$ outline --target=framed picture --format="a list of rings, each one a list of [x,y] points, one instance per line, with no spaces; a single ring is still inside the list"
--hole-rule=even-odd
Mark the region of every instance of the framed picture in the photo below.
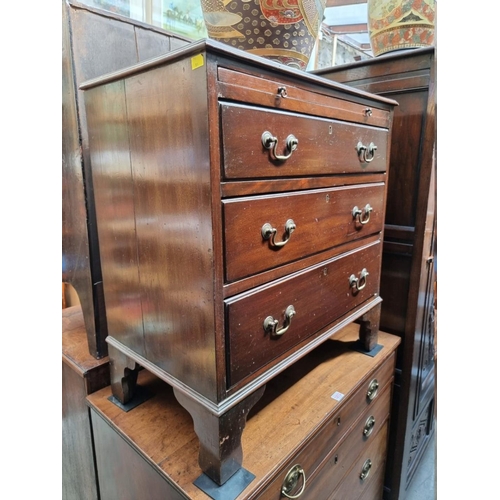
[[[176,33],[193,40],[207,37],[207,32],[205,26],[200,0],[159,0],[161,3],[161,24],[157,25],[164,29]]]

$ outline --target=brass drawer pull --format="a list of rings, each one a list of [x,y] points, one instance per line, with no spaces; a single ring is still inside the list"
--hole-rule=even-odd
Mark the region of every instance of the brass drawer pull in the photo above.
[[[353,274],[349,277],[349,281],[350,287],[356,289],[354,290],[359,291],[363,289],[366,285],[367,281],[367,277],[369,274],[365,267],[363,268],[358,278]]]
[[[363,481],[368,477],[370,470],[372,466],[372,461],[369,459],[368,459],[364,462],[360,475],[360,479]]]
[[[363,210],[359,209],[356,205],[352,210],[352,215],[355,220],[361,224],[364,225],[368,223],[370,219],[371,213],[373,209],[368,203],[364,208]]]
[[[291,157],[291,156],[298,146],[298,139],[292,134],[289,135],[286,140],[286,151],[288,151],[288,154],[282,155],[278,155],[277,153],[278,137],[273,136],[270,132],[266,131],[262,134],[261,138],[263,146],[267,149],[270,150],[272,159],[282,161],[286,160]]]
[[[366,437],[370,436],[373,431],[374,427],[376,422],[374,416],[370,416],[367,420],[363,431],[363,435]]]
[[[270,245],[275,248],[280,248],[284,246],[289,240],[293,231],[297,228],[293,220],[290,219],[285,222],[285,239],[280,242],[276,242],[275,240],[277,229],[273,227],[270,223],[266,223],[262,226],[261,231],[262,236],[264,240],[269,240]]]
[[[278,337],[283,335],[289,328],[291,324],[292,317],[296,314],[296,312],[293,306],[289,305],[285,311],[285,320],[282,328],[278,328],[278,321],[271,316],[266,317],[263,324],[264,330],[269,333],[273,336]]]
[[[289,470],[283,482],[281,490],[282,495],[283,495],[290,499],[296,499],[300,497],[303,493],[305,489],[306,483],[306,478],[305,473],[302,467],[298,463]],[[290,494],[292,490],[294,490],[298,483],[299,479],[302,474],[303,479],[302,486],[299,492],[295,495]]]
[[[363,145],[361,141],[357,144],[356,148],[358,155],[359,161],[362,163],[368,163],[373,161],[375,153],[377,146],[372,142],[367,146]]]
[[[379,383],[377,379],[375,377],[369,384],[367,394],[367,398],[371,401],[375,398],[378,392],[379,387]]]
[[[278,87],[277,91],[277,95],[281,97],[282,98],[287,98],[288,96],[286,87]]]

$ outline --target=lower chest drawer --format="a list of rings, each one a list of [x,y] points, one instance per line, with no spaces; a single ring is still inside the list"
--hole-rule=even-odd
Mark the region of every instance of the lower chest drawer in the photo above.
[[[250,291],[225,301],[229,349],[228,386],[232,386],[268,364],[300,342],[320,331],[336,320],[362,304],[379,291],[379,282],[381,251],[381,242],[377,239],[375,242],[328,260],[265,286]]]
[[[380,500],[382,496],[383,483],[380,478],[384,475],[386,459],[388,434],[388,428],[389,424],[387,420],[383,427],[370,444],[358,456],[352,467],[333,494],[328,497],[328,500],[354,500],[362,497],[365,500]],[[329,473],[326,469],[323,473]]]
[[[392,384],[388,384],[383,390],[373,407],[367,408],[354,424],[347,435],[337,444],[314,474],[310,476],[310,481],[304,489],[303,500],[327,500],[335,489],[342,485],[345,477],[349,474],[353,465],[359,456],[367,453],[372,443],[378,439],[378,435],[385,427],[389,415],[392,390]],[[353,498],[347,495],[343,500]]]
[[[384,426],[389,414],[392,391],[392,377],[394,366],[394,357],[378,370],[350,397],[345,406],[331,417],[301,451],[288,461],[281,471],[259,496],[259,500],[277,500],[281,498],[299,496],[305,500],[326,500],[350,468],[358,455],[367,448]],[[372,401],[367,396],[372,380],[377,380],[381,387],[381,391],[376,393]]]

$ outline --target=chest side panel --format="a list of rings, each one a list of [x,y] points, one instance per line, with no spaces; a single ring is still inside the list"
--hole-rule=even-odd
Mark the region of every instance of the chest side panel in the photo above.
[[[127,79],[126,86],[128,118],[130,133],[132,171],[134,186],[137,255],[143,316],[145,354],[148,360],[204,395],[214,397],[215,380],[212,233],[209,149],[206,86],[206,73],[203,68],[193,69],[188,58]]]

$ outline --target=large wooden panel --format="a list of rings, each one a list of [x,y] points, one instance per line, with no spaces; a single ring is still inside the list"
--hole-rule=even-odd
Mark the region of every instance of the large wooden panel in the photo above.
[[[104,93],[88,91],[85,102],[92,115],[93,144],[92,155],[102,254],[106,263],[104,283],[108,309],[108,327],[110,335],[208,397],[215,399],[215,378],[213,304],[211,195],[206,112],[206,102],[202,98],[206,84],[204,79],[186,78],[176,83],[176,75],[183,74],[189,60],[156,70],[159,77],[143,80],[140,76],[127,80],[125,92],[116,94],[113,87],[126,85],[124,81],[109,84]],[[171,100],[169,90],[173,86],[178,88],[177,98]],[[112,130],[100,130],[100,123],[106,126],[111,122],[115,124]],[[185,356],[177,356],[175,351],[189,349]],[[185,344],[186,334],[191,339],[189,347]],[[177,121],[172,123],[171,116],[177,117]]]
[[[130,153],[134,186],[135,243],[137,250],[142,304],[144,316],[143,327],[144,347],[147,359],[192,388],[212,400],[216,400],[215,342],[213,310],[214,284],[209,149],[207,102],[205,96],[207,83],[204,70],[192,71],[190,59],[184,59],[170,65],[156,69],[149,79],[137,75],[126,80],[127,108],[131,146]],[[175,99],[170,93],[172,88],[176,89]],[[128,293],[125,287],[120,293]]]
[[[144,354],[144,347],[138,334],[142,329],[143,316],[140,290],[138,286],[138,257],[134,239],[136,231],[135,225],[134,202],[135,197],[129,152],[130,148],[127,130],[127,114],[125,97],[123,93],[124,82],[117,82],[107,88],[105,92],[98,94],[90,92],[86,95],[87,112],[89,113],[89,125],[93,127],[94,132],[90,138],[91,156],[97,216],[100,220],[99,225],[100,257],[106,264],[103,268],[104,291],[106,298],[106,307],[108,332],[114,332],[124,344]],[[100,119],[94,120],[94,109]],[[125,295],[120,295],[120,290],[127,290]],[[113,123],[112,128],[106,123]]]
[[[143,498],[154,500],[179,500],[187,498],[171,483],[165,480],[155,468],[145,462],[139,454],[122,438],[116,435],[115,431],[96,415],[95,411],[91,411],[93,429],[95,437],[97,462],[100,485],[100,500],[137,500]]]

